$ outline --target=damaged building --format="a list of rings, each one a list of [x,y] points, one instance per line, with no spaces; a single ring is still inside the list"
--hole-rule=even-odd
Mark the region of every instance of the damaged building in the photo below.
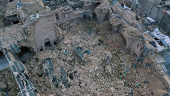
[[[19,96],[79,96],[130,96],[169,96],[169,88],[170,83],[169,79],[170,75],[169,68],[169,50],[170,42],[168,25],[169,11],[168,7],[169,1],[156,2],[152,0],[73,0],[0,0],[0,3],[5,7],[0,7],[1,12],[0,15],[0,70],[4,75],[7,70],[12,71],[8,74],[13,74],[12,78],[16,81],[17,86],[11,90],[7,87],[11,83],[1,83],[9,77],[0,74],[0,84],[5,85],[0,88],[0,94],[16,94]]]

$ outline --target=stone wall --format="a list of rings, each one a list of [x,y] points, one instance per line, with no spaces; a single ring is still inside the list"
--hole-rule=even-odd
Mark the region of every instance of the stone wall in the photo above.
[[[33,36],[35,43],[36,49],[42,46],[45,50],[45,44],[44,46],[45,39],[49,39],[51,43],[52,46],[53,44],[53,42],[57,40],[57,34],[54,25],[55,27],[54,23],[54,19],[53,16],[47,16],[43,17],[40,17],[39,19],[35,24],[34,32],[35,31],[33,34]]]
[[[147,14],[147,17],[149,15],[151,10],[153,6],[153,3],[151,1],[147,0],[139,0],[139,4],[140,2],[139,7],[139,8],[143,10],[143,15]]]
[[[162,19],[164,15],[164,14],[163,10],[160,10],[156,13],[158,14],[155,19],[157,20],[160,25]]]
[[[109,14],[110,16],[109,12],[110,14],[109,5],[106,3],[104,3],[100,5],[94,10],[95,15],[96,13],[97,19],[97,23],[101,23],[107,20],[109,20],[110,17]]]
[[[166,12],[163,16],[163,17],[159,25],[166,33],[170,34],[170,12]]]
[[[67,22],[68,22],[77,18],[80,18],[80,14],[84,12],[83,11],[77,10],[78,11],[73,11],[71,7],[61,7],[61,8],[54,10],[53,13],[55,16],[58,15],[59,18],[58,19],[56,18],[55,21],[56,23],[61,24]]]
[[[160,71],[162,71],[162,67],[161,69],[160,67],[155,61],[154,62],[152,58],[150,58],[150,55],[155,51],[151,50],[153,51],[149,51],[148,55],[144,58],[142,64],[143,62],[144,67],[147,67],[147,64],[150,64],[150,67],[149,67],[151,70],[154,76],[156,76],[158,79],[159,77],[159,79],[163,84],[165,86],[169,89],[170,87],[168,81],[164,78],[164,74],[165,76],[166,74]]]
[[[139,32],[136,28],[128,26],[120,26],[118,32],[119,30],[119,34],[120,32],[124,38],[126,42],[126,50],[128,50],[135,53],[137,56],[140,56],[143,50],[144,45],[143,42],[140,41],[139,37],[140,33]]]
[[[2,20],[0,20],[0,28],[4,27],[4,24]]]
[[[165,32],[169,34],[170,28],[170,12],[169,11],[163,12],[164,11],[161,7],[160,5],[153,4],[153,2],[152,1],[144,0],[139,0],[139,4],[140,2],[139,7],[142,11],[143,9],[143,15],[146,15],[153,18],[153,19],[157,20],[159,24],[158,24]]]
[[[133,52],[138,56],[140,56],[143,50],[143,43],[139,40],[135,38],[131,38],[130,40],[129,38],[129,42],[131,42],[130,51]]]
[[[165,80],[164,75],[167,75],[164,73],[165,74],[160,74],[160,71],[155,63],[152,63],[151,69],[153,73],[153,75],[157,77],[158,79],[159,77],[159,79],[163,84],[165,86],[169,89],[170,86],[169,85],[167,81]]]
[[[54,21],[54,19],[55,19],[53,15],[49,15],[45,16],[42,16],[31,24],[28,25],[25,30],[26,30],[27,41],[29,42],[20,42],[20,46],[29,46],[33,48],[35,52],[39,52],[40,48],[44,49],[42,50],[46,49],[45,44],[45,40],[48,40],[46,39],[50,40],[50,45],[53,46],[54,44],[54,42],[58,41],[58,30],[56,29],[56,25]]]

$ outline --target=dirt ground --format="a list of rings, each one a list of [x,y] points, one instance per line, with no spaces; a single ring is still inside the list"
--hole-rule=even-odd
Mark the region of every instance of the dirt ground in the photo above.
[[[147,96],[151,95],[151,91],[152,92],[154,93],[154,96],[161,96],[166,93],[166,92],[167,91],[162,89],[165,88],[160,80],[152,74],[151,70],[143,67],[142,65],[138,64],[136,65],[131,67],[129,71],[128,71],[126,75],[125,74],[121,77],[124,78],[125,82],[125,86],[132,88],[133,88],[134,96]],[[137,66],[137,68],[134,67]]]
[[[135,62],[136,61],[136,57],[134,53],[126,51],[125,48],[126,43],[123,37],[119,33],[113,34],[107,34],[104,32],[111,32],[111,30],[104,30],[110,28],[104,27],[95,24],[93,21],[89,22],[79,21],[76,27],[71,27],[68,29],[63,30],[64,39],[54,47],[50,50],[45,50],[36,55],[29,61],[25,64],[28,71],[28,74],[35,87],[36,87],[41,96],[60,96],[58,95],[65,96],[129,96],[132,88],[134,96],[150,96],[151,94],[155,94],[152,96],[160,96],[167,92],[163,89],[164,87],[160,80],[154,76],[150,70],[145,68],[139,63]],[[60,68],[63,67],[67,74],[67,78],[69,82],[69,88],[65,88],[61,82],[58,88],[51,82],[49,77],[47,77],[43,67],[42,59],[43,60],[47,58],[52,58],[54,65],[53,75],[60,79],[61,73]],[[85,60],[86,58],[86,63],[82,63],[82,61],[75,55],[74,49],[78,46],[82,46],[85,50],[89,50],[92,54],[84,54]],[[66,51],[68,54],[63,53]],[[126,72],[122,71],[129,70]]]
[[[0,72],[0,96],[8,96],[6,95],[11,96],[17,96],[18,92],[20,92],[20,90],[16,82],[15,83],[15,79],[13,75],[12,71],[8,70],[9,69],[5,69],[1,71]]]

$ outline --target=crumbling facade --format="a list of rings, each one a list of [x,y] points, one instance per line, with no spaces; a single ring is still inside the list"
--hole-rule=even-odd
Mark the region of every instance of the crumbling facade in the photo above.
[[[0,24],[0,61],[0,66],[2,66],[1,70],[7,68],[12,71],[12,72],[20,90],[17,96],[24,96],[28,94],[31,96],[57,96],[61,95],[65,96],[72,95],[83,95],[91,96],[89,95],[110,96],[117,96],[134,95],[140,96],[144,95],[147,96],[154,91],[156,95],[161,95],[168,92],[160,88],[167,87],[164,89],[169,89],[169,79],[166,78],[169,71],[163,72],[160,66],[157,66],[158,61],[162,65],[166,60],[166,55],[164,55],[164,59],[159,60],[157,54],[163,50],[168,48],[170,44],[167,40],[170,40],[168,36],[161,35],[157,36],[158,30],[157,28],[155,32],[146,32],[145,28],[139,20],[137,22],[139,13],[135,13],[134,8],[135,10],[134,4],[137,4],[141,2],[132,2],[128,1],[119,3],[118,1],[96,0],[92,1],[86,0],[81,1],[63,0],[8,0],[6,6],[5,16],[1,19]],[[157,84],[158,88],[157,90],[153,82],[159,81]],[[150,79],[151,85],[147,84],[149,82],[148,79]],[[151,92],[145,90],[150,90],[150,86],[152,88]],[[162,68],[166,67],[166,63]],[[154,58],[152,54],[156,55]],[[150,68],[152,72],[148,71]],[[129,4],[127,6],[123,4]],[[162,83],[159,80],[160,79]]]

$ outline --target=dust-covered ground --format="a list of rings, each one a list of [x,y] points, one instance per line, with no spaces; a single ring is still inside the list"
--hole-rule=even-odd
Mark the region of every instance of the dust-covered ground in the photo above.
[[[20,90],[16,82],[13,74],[12,71],[8,70],[9,69],[5,69],[1,71],[0,72],[0,96],[17,96],[18,92],[20,92]]]
[[[64,38],[55,46],[49,50],[45,50],[37,54],[29,61],[25,63],[30,78],[37,90],[40,94],[40,96],[101,96],[130,96],[132,92],[134,96],[147,96],[151,95],[158,96],[162,95],[166,93],[166,89],[159,79],[155,77],[149,69],[143,67],[139,62],[135,62],[137,57],[134,53],[126,51],[125,48],[126,44],[124,38],[118,33],[112,34],[110,26],[108,22],[103,23],[99,27],[94,21],[86,22],[79,20],[75,21],[70,24],[71,26],[66,28],[62,28],[63,30],[63,34]],[[52,75],[58,78],[62,77],[61,67],[65,70],[66,74],[67,74],[65,78],[69,80],[64,82],[60,81],[58,85],[54,84],[53,81],[54,79],[48,76],[47,75],[44,69],[42,60],[47,58],[51,58],[54,64]],[[79,46],[91,52],[89,54],[85,53],[84,56],[85,60],[84,64],[76,54],[74,50]],[[68,86],[63,85],[68,81]]]

